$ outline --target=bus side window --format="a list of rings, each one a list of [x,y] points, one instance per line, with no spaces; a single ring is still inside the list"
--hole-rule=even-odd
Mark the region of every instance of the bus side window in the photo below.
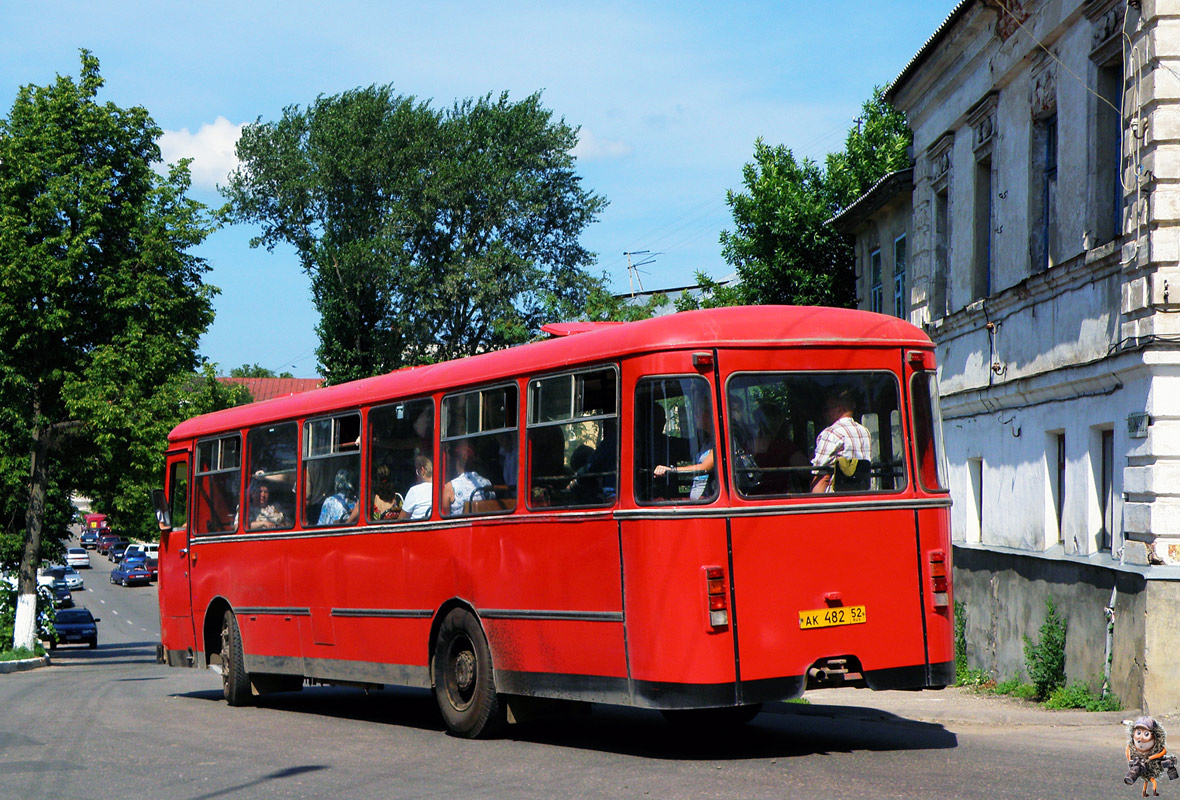
[[[617,373],[614,366],[535,379],[529,385],[528,435],[529,453],[529,504],[534,507],[588,507],[609,505],[616,500],[618,485],[618,422]]]
[[[360,439],[360,415],[352,414],[307,421],[304,427],[304,524],[308,526],[334,526],[354,524],[359,517]]]
[[[635,404],[635,452],[634,487],[636,500],[640,502],[680,501],[707,502],[713,500],[718,493],[716,444],[709,384],[701,377],[643,379],[637,384]]]
[[[276,530],[289,529],[294,526],[296,498],[295,491],[298,433],[296,423],[291,422],[252,429],[247,433],[247,450],[250,467],[250,477],[247,498],[246,524],[247,530]]]
[[[240,438],[236,435],[198,443],[195,509],[196,533],[214,533],[236,530],[238,523],[241,476],[240,463]]]
[[[442,468],[435,471],[441,473],[440,512],[444,517],[510,511],[516,507],[516,485],[519,469],[516,447],[519,434],[517,414],[519,392],[516,383],[475,390],[443,398]]]
[[[368,519],[373,522],[382,522],[426,519],[431,516],[433,503],[434,427],[434,405],[432,399],[426,398],[375,408],[368,414],[370,496],[367,511]]]

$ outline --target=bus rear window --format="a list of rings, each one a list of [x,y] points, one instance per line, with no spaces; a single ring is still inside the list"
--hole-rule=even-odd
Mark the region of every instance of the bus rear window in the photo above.
[[[728,434],[733,485],[741,496],[754,498],[812,493],[864,493],[900,491],[907,485],[898,381],[891,372],[867,372],[742,374],[731,377],[726,392]]]

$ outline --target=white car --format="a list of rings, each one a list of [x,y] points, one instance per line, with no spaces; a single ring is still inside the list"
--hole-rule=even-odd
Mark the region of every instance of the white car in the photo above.
[[[89,552],[81,547],[72,547],[67,550],[66,557],[67,566],[77,568],[88,568],[91,566]]]
[[[80,590],[84,588],[84,582],[82,576],[71,566],[66,566],[64,573],[64,579],[68,588],[72,591]]]
[[[158,558],[159,544],[154,542],[147,543],[134,543],[129,545],[124,555],[128,553],[138,551],[143,552],[148,558]]]

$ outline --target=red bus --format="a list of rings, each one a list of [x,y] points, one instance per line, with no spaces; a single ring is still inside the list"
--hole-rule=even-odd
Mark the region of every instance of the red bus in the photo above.
[[[749,307],[696,311],[625,324],[550,326],[548,340],[450,362],[414,368],[189,419],[171,432],[164,488],[154,494],[162,531],[159,565],[163,656],[169,665],[219,669],[229,704],[311,683],[432,687],[448,727],[461,736],[487,735],[541,698],[619,704],[745,722],[765,703],[825,687],[940,688],[954,679],[948,494],[942,458],[933,345],[921,330],[896,318],[857,311],[800,307]],[[834,419],[852,431],[855,442],[816,454]]]

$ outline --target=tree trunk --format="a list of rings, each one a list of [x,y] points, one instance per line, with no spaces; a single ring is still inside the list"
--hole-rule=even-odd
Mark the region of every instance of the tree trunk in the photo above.
[[[34,429],[29,499],[26,515],[26,537],[19,574],[18,597],[14,628],[13,648],[34,649],[38,641],[37,606],[37,582],[36,569],[41,559],[41,540],[48,481],[48,466],[50,431],[42,426]]]

